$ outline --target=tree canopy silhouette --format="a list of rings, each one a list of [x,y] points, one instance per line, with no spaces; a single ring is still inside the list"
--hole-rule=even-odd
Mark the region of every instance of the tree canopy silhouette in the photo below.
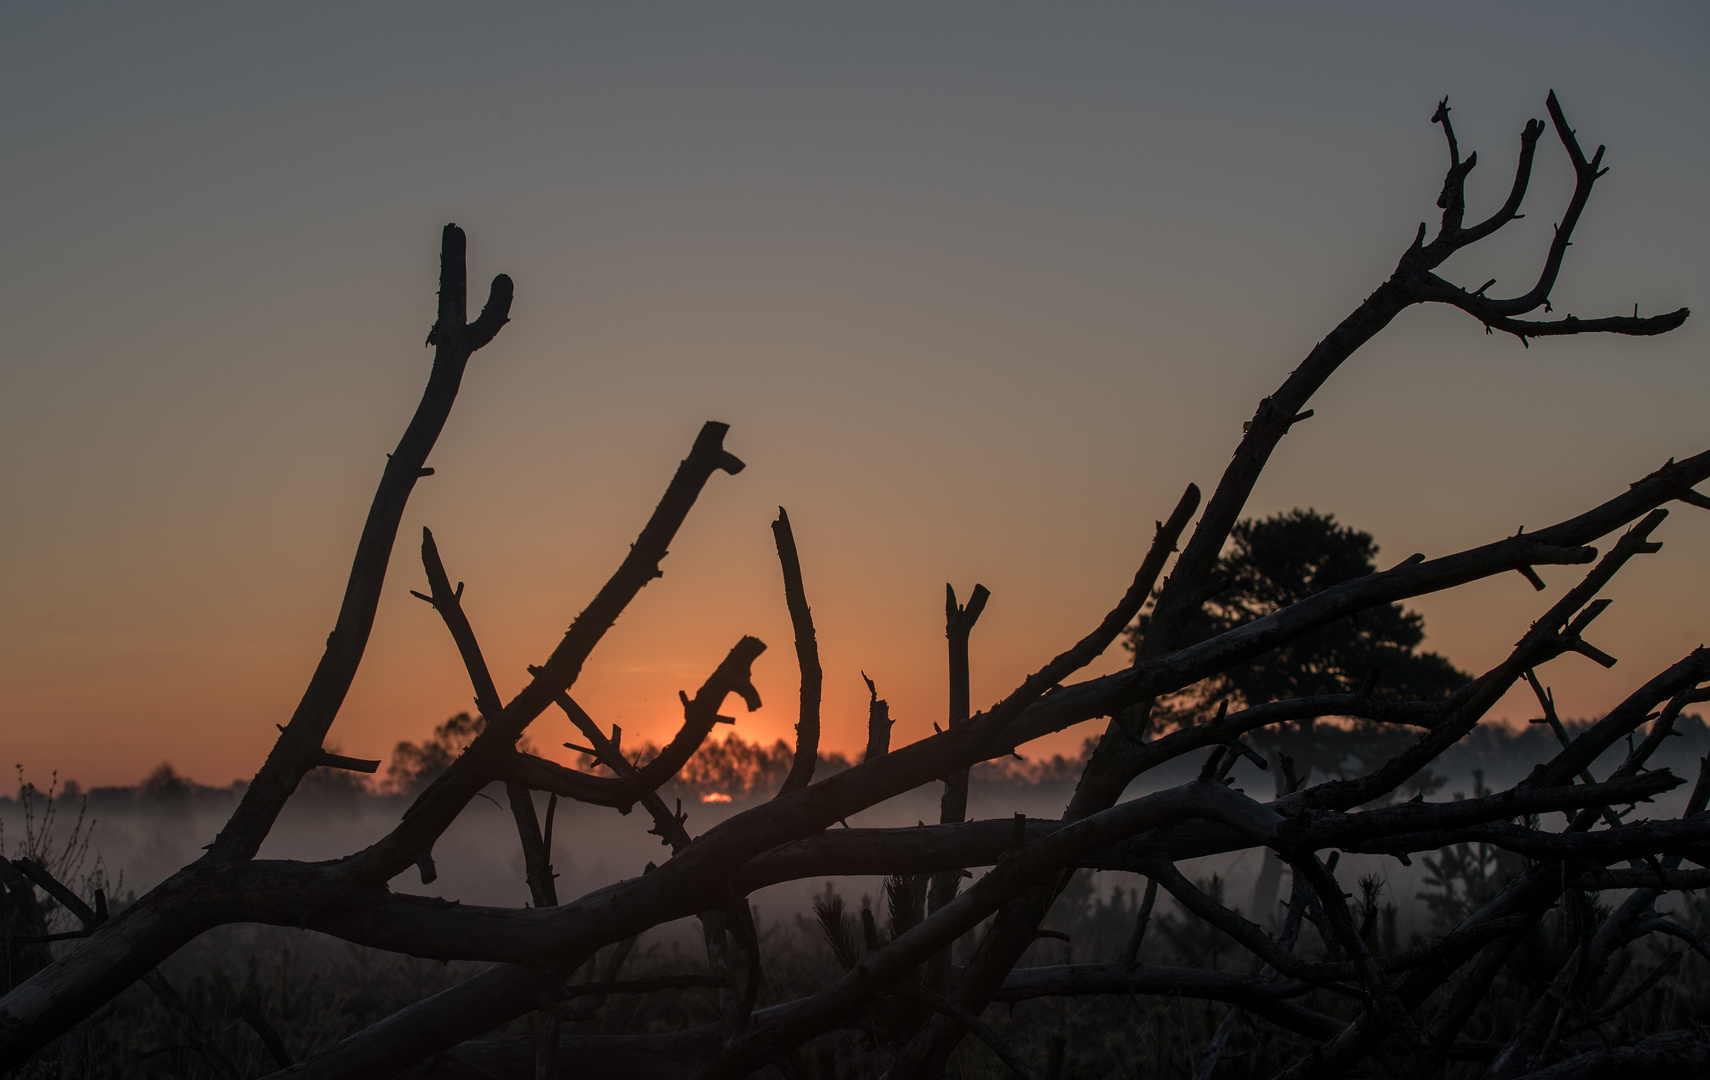
[[[1472,678],[1439,654],[1419,651],[1425,635],[1423,617],[1397,603],[1374,606],[1317,629],[1207,680],[1205,698],[1232,696],[1245,706],[1291,698],[1350,692],[1376,680],[1389,697],[1405,700],[1439,701]],[[1264,617],[1335,586],[1376,573],[1378,548],[1372,535],[1337,522],[1335,516],[1298,508],[1265,519],[1243,519],[1231,531],[1229,551],[1220,559],[1211,588],[1217,591],[1190,622],[1182,644],[1197,644]],[[1150,626],[1150,611],[1139,620],[1128,641],[1131,651]]]

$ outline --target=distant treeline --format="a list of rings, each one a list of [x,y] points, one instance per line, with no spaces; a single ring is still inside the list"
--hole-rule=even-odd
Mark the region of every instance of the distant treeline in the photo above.
[[[322,768],[305,777],[299,793],[310,801],[412,798],[446,767],[479,731],[479,719],[460,713],[440,725],[422,743],[399,742],[387,770],[374,776]],[[708,740],[662,794],[694,801],[743,801],[765,798],[779,788],[793,761],[793,748],[784,741],[750,742],[733,732],[721,740]],[[1298,772],[1324,777],[1367,771],[1417,737],[1412,731],[1371,724],[1320,724],[1252,735],[1251,740],[1261,752],[1289,754]],[[1544,724],[1511,727],[1482,725],[1435,762],[1444,772],[1425,771],[1408,790],[1449,791],[1476,771],[1494,776],[1551,756],[1558,737]],[[91,810],[140,809],[168,811],[236,802],[247,785],[243,780],[222,787],[195,783],[164,761],[137,785],[84,788],[68,780],[53,794],[63,804],[87,799]],[[1049,758],[1004,758],[975,765],[971,778],[978,785],[1021,788],[1073,787],[1098,740],[1092,737],[1075,756],[1055,755]],[[1710,725],[1698,714],[1687,714],[1676,723],[1677,737],[1656,762],[1678,767],[1710,752]],[[839,752],[819,756],[818,776],[851,768],[852,760]],[[658,753],[658,745],[642,741],[629,756],[640,765]],[[48,794],[22,781],[18,798]],[[1569,737],[1591,721],[1567,721]],[[0,796],[0,805],[16,804],[18,800]]]

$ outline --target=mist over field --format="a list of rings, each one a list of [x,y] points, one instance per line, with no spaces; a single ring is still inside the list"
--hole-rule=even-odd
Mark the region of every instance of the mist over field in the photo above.
[[[236,805],[241,789],[205,787],[162,768],[140,785],[81,790],[74,784],[55,793],[53,833],[63,841],[87,798],[85,830],[91,840],[80,875],[102,872],[116,898],[145,892],[202,853]],[[483,905],[524,906],[529,899],[516,829],[501,786],[493,785],[469,806],[433,849],[438,879],[424,886],[412,870],[392,881],[393,890]],[[261,849],[261,858],[316,860],[341,858],[379,839],[398,822],[410,796],[376,792],[321,769],[304,784]],[[561,899],[568,900],[643,871],[670,856],[639,807],[625,816],[611,809],[560,800],[556,810],[551,853]],[[680,799],[693,837],[769,798],[788,763],[780,744],[766,749],[734,737],[708,743],[694,767],[661,791],[670,806]],[[1542,725],[1519,729],[1481,728],[1437,761],[1435,800],[1473,792],[1478,772],[1486,789],[1510,787],[1554,751],[1555,739]],[[1085,758],[986,764],[974,770],[968,818],[1060,818]],[[882,878],[809,879],[770,886],[751,897],[763,921],[802,914],[829,881],[854,904],[882,895]],[[1407,929],[1424,873],[1419,859],[1409,868],[1388,857],[1348,855],[1338,871],[1346,882],[1368,873],[1381,875]],[[1189,877],[1222,877],[1229,902],[1251,915],[1262,854],[1252,851],[1182,864]],[[928,785],[849,817],[850,827],[904,827],[938,820],[940,785]],[[1690,714],[1651,762],[1689,781],[1710,749],[1710,724]],[[1126,794],[1131,798],[1191,781],[1198,772],[1199,754],[1146,773]],[[1245,760],[1233,771],[1235,786],[1263,799],[1275,794],[1275,778]],[[0,822],[9,849],[26,835],[24,801],[0,797]],[[1639,808],[1628,820],[1678,815],[1690,789],[1689,782]],[[1139,878],[1119,871],[1098,874],[1100,890],[1134,889]],[[1601,779],[1618,765],[1627,747],[1617,743],[1590,771]],[[38,829],[45,795],[37,792],[35,813]],[[821,770],[848,767],[835,756]],[[1334,729],[1324,735],[1335,753]],[[727,767],[707,769],[707,758]],[[542,815],[547,800],[535,795]],[[1310,780],[1326,778],[1321,766]],[[45,788],[45,778],[25,776]]]

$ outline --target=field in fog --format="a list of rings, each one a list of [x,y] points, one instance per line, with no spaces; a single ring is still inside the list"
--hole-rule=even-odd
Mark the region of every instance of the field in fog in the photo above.
[[[161,966],[244,1076],[268,1072],[275,1063],[243,1020],[243,1008],[260,1008],[291,1054],[308,1054],[477,973],[486,964],[435,962],[390,954],[292,928],[230,925],[207,932]],[[197,856],[235,807],[241,789],[199,786],[162,767],[139,786],[92,790],[25,791],[0,803],[5,851],[44,853],[85,896],[103,883],[121,906]],[[1063,1076],[1189,1074],[1223,1013],[1201,1001],[1116,996],[1028,1001],[988,1013],[995,1028],[1034,1061],[1063,1055]],[[870,907],[881,927],[891,918],[882,878],[809,879],[770,887],[751,896],[766,966],[757,1006],[788,1003],[835,978],[840,970],[815,916],[813,901],[833,889],[853,912]],[[473,802],[434,848],[439,879],[423,886],[412,871],[393,881],[393,889],[480,904],[519,906],[529,901],[514,822],[500,788]],[[382,794],[322,769],[298,791],[261,856],[312,860],[340,857],[384,835],[410,802],[408,790]],[[1107,962],[1122,955],[1134,929],[1143,879],[1129,873],[1081,871],[1056,902],[1043,928],[1068,940],[1036,940],[1018,966]],[[556,813],[552,849],[560,896],[568,899],[636,873],[667,855],[644,815],[564,802]],[[122,993],[87,1029],[91,1079],[214,1077],[205,1062],[186,1046],[175,1021],[139,984]],[[663,794],[685,807],[693,836],[770,797],[787,762],[787,749],[729,741],[709,744]],[[1443,929],[1442,916],[1420,893],[1445,894],[1423,855],[1407,866],[1384,856],[1347,856],[1337,876],[1360,900],[1388,949]],[[1443,772],[1425,779],[1433,800],[1511,785],[1553,750],[1554,735],[1535,727],[1477,732],[1436,762]],[[976,770],[968,809],[971,818],[1059,817],[1085,758],[983,765]],[[720,995],[692,989],[620,998],[577,1030],[590,1037],[638,1036],[682,1029],[718,1031]],[[1289,889],[1287,873],[1258,851],[1181,863],[1182,871],[1230,906],[1274,928]],[[1243,971],[1247,960],[1231,942],[1163,895],[1138,958],[1143,962]],[[524,1017],[429,1063],[427,1074],[454,1079],[532,1075],[534,1020]],[[647,931],[622,969],[628,978],[701,973],[708,965],[699,925],[685,919]],[[1306,743],[1270,747],[1315,765],[1314,780],[1340,761],[1352,767],[1395,752],[1394,734],[1373,740],[1331,728]],[[826,1080],[861,1074],[872,1053],[863,1036],[843,1031],[795,1057],[803,1078]],[[1690,972],[1647,1001],[1651,1027],[1683,1023],[1710,1005],[1710,986]],[[939,819],[938,785],[930,785],[851,817],[849,825],[903,827]],[[1710,748],[1710,729],[1695,716],[1652,762],[1689,778]],[[996,1079],[1010,1074],[983,1046],[958,1050],[958,1076]],[[1199,761],[1183,759],[1147,774],[1130,797],[1193,780]],[[1710,933],[1710,908],[1686,893],[1665,901],[1680,922]],[[1275,779],[1245,762],[1234,771],[1236,785],[1262,798],[1275,792]],[[1265,1035],[1254,1044],[1249,1072],[1289,1052],[1286,1036]],[[1558,929],[1544,931],[1516,978],[1548,960]],[[1682,786],[1633,816],[1677,814],[1686,797]],[[51,1048],[17,1074],[30,1079],[59,1075]],[[394,769],[380,780],[420,787],[433,772]],[[1619,744],[1591,769],[1604,777],[1627,748]],[[968,934],[951,948],[953,963],[966,962],[975,939]],[[607,948],[574,981],[586,981],[613,956]],[[1451,887],[1470,894],[1475,879],[1450,872]],[[1516,1019],[1497,1007],[1484,1024],[1511,1025]],[[1313,938],[1305,951],[1317,955],[1328,947]],[[1361,879],[1383,882],[1375,895]]]
[[[142,893],[200,854],[237,803],[236,789],[213,789],[180,780],[162,791],[139,787],[98,789],[86,794],[91,842],[83,874],[93,871],[98,858],[117,896]],[[474,801],[434,848],[439,879],[424,886],[411,870],[392,884],[395,889],[477,904],[523,906],[528,900],[515,825],[498,786]],[[563,801],[557,809],[552,849],[560,896],[567,899],[641,872],[648,862],[662,862],[668,854],[642,811],[622,815],[610,809]],[[310,784],[293,800],[261,851],[262,858],[333,859],[378,839],[395,824],[407,803],[405,796],[373,794],[347,784]],[[1479,732],[1441,758],[1443,786],[1429,797],[1439,799],[1473,791],[1475,769],[1491,789],[1510,786],[1548,754],[1553,740],[1543,727],[1511,733],[1498,729]],[[1060,817],[1079,766],[1072,760],[1049,765],[977,771],[968,806],[970,818],[1026,816],[1046,819]],[[666,788],[667,802],[682,799],[690,835],[698,835],[770,795],[764,762],[758,776],[695,779]],[[892,799],[850,819],[851,827],[902,827],[939,819],[937,785]],[[1262,866],[1257,852],[1183,865],[1191,877],[1222,876],[1230,902],[1252,914],[1253,887]],[[1386,858],[1354,855],[1343,862],[1345,879],[1376,872],[1389,881],[1388,896],[1400,905],[1405,928],[1423,869]],[[1689,780],[1710,748],[1710,726],[1690,716],[1654,762]],[[752,897],[763,918],[806,911],[809,896],[824,890],[824,879],[773,885]],[[1182,760],[1148,774],[1128,792],[1130,797],[1192,780],[1198,762]],[[9,853],[25,835],[24,808],[17,798],[0,799],[0,819]],[[1236,785],[1264,798],[1274,791],[1274,778],[1244,761],[1235,771]],[[1684,785],[1637,812],[1639,817],[1677,814],[1688,789]],[[853,900],[879,894],[879,879],[849,877],[836,886]],[[67,834],[83,800],[57,797],[55,833]],[[729,802],[701,802],[713,786],[753,789]],[[1105,890],[1135,887],[1132,874],[1100,874]],[[1605,776],[1626,749],[1619,745],[1591,770]]]

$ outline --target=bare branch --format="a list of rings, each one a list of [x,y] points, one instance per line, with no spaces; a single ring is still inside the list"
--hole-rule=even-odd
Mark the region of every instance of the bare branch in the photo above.
[[[256,1032],[276,1064],[281,1068],[287,1068],[294,1064],[294,1059],[277,1031],[262,1012],[258,1003],[252,995],[245,994],[238,997],[238,1003],[246,1023]]]
[[[1206,1049],[1196,1070],[1194,1080],[1211,1080],[1228,1042],[1245,1013],[1240,1005],[1232,1005],[1219,1025]],[[1291,896],[1278,946],[1286,953],[1292,954],[1306,911],[1310,888],[1305,877],[1296,874],[1291,891]],[[1264,965],[1258,977],[1259,981],[1268,983],[1275,979],[1276,971],[1269,965]],[[1332,1034],[1343,1025],[1331,1020]]]
[[[1519,154],[1511,190],[1503,205],[1488,218],[1469,229],[1461,227],[1460,215],[1464,208],[1464,179],[1476,162],[1476,152],[1463,166],[1459,165],[1452,143],[1453,136],[1447,120],[1448,107],[1446,100],[1438,107],[1446,132],[1451,141],[1451,165],[1439,204],[1445,211],[1443,226],[1437,238],[1424,251],[1426,266],[1438,266],[1455,251],[1484,239],[1517,217],[1528,186],[1538,139],[1544,131],[1544,125],[1536,119],[1529,120],[1521,132]],[[1456,211],[1452,220],[1449,212],[1452,208]]]
[[[738,641],[692,699],[683,694],[685,720],[678,732],[656,757],[627,776],[614,779],[591,776],[531,755],[513,751],[496,761],[497,771],[505,777],[532,788],[591,803],[627,809],[675,776],[718,723],[730,721],[718,713],[725,699],[732,694],[742,697],[751,712],[761,706],[758,694],[751,683],[750,667],[766,646],[756,638],[745,637]],[[477,754],[478,740],[464,755]]]
[[[463,661],[474,691],[477,708],[489,723],[498,716],[503,707],[498,691],[473,630],[461,606],[462,585],[453,590],[431,530],[423,527],[421,555],[430,590],[429,601],[446,625]]]
[[[801,789],[811,782],[817,761],[820,730],[820,709],[823,678],[811,612],[806,600],[799,558],[789,519],[783,507],[779,507],[779,516],[772,526],[783,576],[786,604],[791,617],[800,676],[799,706],[795,751],[790,771],[777,794],[781,796]]]
[[[1635,1003],[1653,988],[1663,978],[1679,967],[1683,954],[1675,952],[1655,966],[1627,991],[1595,1011],[1568,1025],[1565,1033],[1570,1035],[1593,1029],[1607,1022]]]
[[[253,858],[284,805],[315,761],[358,668],[371,630],[393,544],[405,504],[448,417],[471,353],[488,343],[507,319],[512,297],[512,280],[503,274],[495,278],[478,329],[465,327],[466,243],[462,229],[448,223],[442,237],[438,323],[428,342],[435,350],[432,371],[417,410],[387,462],[360,539],[338,618],[307,690],[262,767],[246,790],[237,810],[211,846],[207,857],[222,862]]]
[[[1310,852],[1291,852],[1284,849],[1279,851],[1306,880],[1317,895],[1344,952],[1352,957],[1356,973],[1365,988],[1369,1007],[1382,1016],[1385,1024],[1399,1035],[1405,1044],[1417,1050],[1430,1048],[1430,1042],[1419,1029],[1385,973],[1384,969],[1355,928],[1347,910],[1345,897],[1330,871]],[[1279,950],[1284,957],[1289,953],[1279,945]]]
[[[740,473],[745,464],[722,447],[728,424],[706,422],[659,503],[616,572],[572,624],[558,647],[517,697],[508,703],[493,726],[493,738],[515,741],[526,725],[548,707],[557,693],[570,689],[587,657],[635,595],[651,581],[663,575],[659,567],[669,545],[707,481],[715,472]]]
[[[1145,892],[1137,913],[1134,927],[1121,958],[1123,968],[1134,968],[1138,963],[1139,953],[1147,930],[1156,899],[1158,888],[1157,883],[1154,879],[1148,878]]]
[[[474,689],[476,704],[485,724],[490,724],[502,708],[501,699],[472,628],[461,606],[462,585],[453,590],[431,531],[424,526],[421,553],[430,589],[429,601],[444,621],[458,649]],[[505,786],[524,857],[525,873],[532,901],[536,907],[552,907],[558,903],[548,843],[543,835],[529,789],[516,781],[508,781]],[[430,854],[423,853],[418,861],[425,884],[433,880],[433,865]]]
[[[577,618],[544,666],[532,669],[532,681],[493,717],[466,751],[421,794],[407,812],[405,826],[354,857],[359,872],[384,881],[416,862],[499,767],[555,777],[566,786],[559,794],[592,790],[583,784],[515,757],[505,757],[529,723],[575,681],[585,660],[631,599],[650,581],[662,575],[659,563],[706,482],[715,471],[740,472],[744,464],[721,446],[728,425],[708,421],[675,474],[662,499],[616,572]],[[685,747],[683,736],[700,722],[716,722],[723,694],[707,708],[698,696],[693,708],[685,701],[686,727],[638,783],[650,791],[676,771],[704,737],[704,732]],[[759,699],[748,679],[746,667],[765,645],[747,637],[732,652],[719,685],[743,695],[753,710]],[[711,679],[702,694],[714,690]]]
[[[218,1080],[241,1080],[241,1073],[237,1067],[213,1040],[207,1029],[195,1015],[177,992],[158,970],[151,970],[144,975],[142,980],[164,1007],[181,1033],[204,1060]]]
[[[961,1025],[987,1045],[1014,1074],[1026,1080],[1041,1080],[1040,1076],[1014,1049],[976,1015],[935,993],[922,987],[900,981],[892,988],[894,994],[945,1015]]]
[[[1610,333],[1627,336],[1657,336],[1679,328],[1692,313],[1685,307],[1654,316],[1612,316],[1583,319],[1570,314],[1558,320],[1524,320],[1503,313],[1498,303],[1468,292],[1428,274],[1428,283],[1420,288],[1421,300],[1449,304],[1477,318],[1489,331],[1501,331],[1515,336],[1524,342],[1532,338],[1556,337],[1592,333]]]
[[[1558,224],[1538,281],[1530,292],[1509,300],[1490,301],[1494,311],[1501,315],[1518,315],[1547,305],[1575,226],[1589,198],[1593,184],[1607,170],[1599,169],[1605,147],[1599,146],[1593,158],[1588,161],[1579,147],[1575,133],[1569,127],[1555,94],[1552,90],[1547,96],[1546,105],[1552,122],[1573,167],[1575,175],[1575,189],[1561,220]]]

